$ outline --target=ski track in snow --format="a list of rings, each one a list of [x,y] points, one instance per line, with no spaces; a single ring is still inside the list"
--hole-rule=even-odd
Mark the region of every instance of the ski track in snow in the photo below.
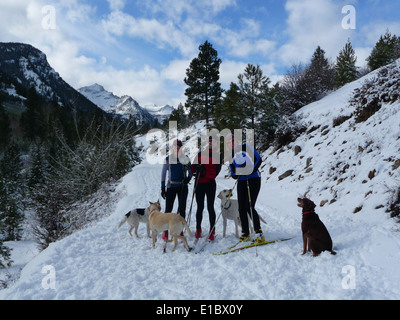
[[[400,241],[392,234],[390,221],[385,225],[373,229],[358,219],[347,218],[337,215],[330,215],[329,219],[322,217],[332,236],[337,257],[324,252],[319,258],[301,255],[302,247],[300,226],[301,215],[295,201],[296,194],[283,193],[264,183],[257,206],[258,211],[269,223],[263,227],[268,239],[294,237],[291,241],[273,244],[258,248],[258,258],[254,248],[224,256],[214,256],[210,253],[219,251],[236,242],[233,223],[228,221],[227,237],[222,239],[222,217],[217,224],[217,239],[200,254],[187,253],[180,242],[175,253],[171,252],[172,244],[168,244],[167,253],[162,254],[162,241],[158,241],[155,250],[151,249],[151,239],[147,238],[145,227],[142,223],[139,228],[140,239],[129,237],[127,224],[117,231],[118,223],[131,208],[147,206],[148,201],[156,201],[159,197],[161,166],[142,163],[125,177],[119,187],[124,189],[124,193],[115,209],[115,213],[94,225],[53,244],[25,266],[18,282],[10,288],[0,292],[0,299],[155,299],[178,300],[183,299],[244,300],[284,299],[400,299],[400,277],[395,272],[400,260]],[[342,267],[352,265],[356,272],[356,290],[345,290],[342,286]],[[42,286],[43,275],[42,268],[46,265],[54,266],[56,289],[45,290]],[[225,188],[233,187],[234,181],[219,177],[217,192]],[[203,220],[203,230],[208,229],[208,214],[205,210]],[[193,187],[193,181],[188,198],[188,211]],[[220,212],[217,198],[216,211],[218,216]],[[194,203],[192,215],[197,211]],[[194,219],[190,228],[194,229]],[[194,238],[188,241],[193,244]]]

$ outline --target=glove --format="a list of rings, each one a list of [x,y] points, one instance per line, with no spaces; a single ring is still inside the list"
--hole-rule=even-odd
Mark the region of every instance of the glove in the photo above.
[[[161,190],[161,196],[165,201],[166,197],[166,191],[165,187],[162,187]]]
[[[188,177],[183,180],[184,185],[190,184],[189,183],[191,179],[192,178],[188,178]]]

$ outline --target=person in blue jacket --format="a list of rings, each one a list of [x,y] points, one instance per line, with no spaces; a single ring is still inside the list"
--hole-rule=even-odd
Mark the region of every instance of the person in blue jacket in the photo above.
[[[186,218],[186,207],[188,192],[188,185],[192,177],[191,164],[188,157],[180,153],[180,150],[183,145],[181,140],[175,140],[172,145],[171,151],[164,161],[161,177],[161,197],[166,200],[166,204],[165,213],[171,213],[172,211],[176,197],[178,197],[178,213],[184,218]],[[168,240],[168,231],[163,232],[163,240]],[[167,178],[167,171],[168,173],[168,181]],[[182,159],[186,161],[181,161]]]
[[[262,162],[262,158],[254,148],[254,147],[246,143],[240,145],[236,143],[233,135],[226,139],[226,145],[228,150],[232,150],[232,159],[230,163],[230,167],[231,177],[238,180],[237,190],[239,210],[242,228],[241,241],[250,241],[249,221],[248,216],[252,219],[256,235],[255,242],[263,242],[265,239],[260,223],[259,216],[255,208],[256,203],[261,187],[261,175],[259,171]]]

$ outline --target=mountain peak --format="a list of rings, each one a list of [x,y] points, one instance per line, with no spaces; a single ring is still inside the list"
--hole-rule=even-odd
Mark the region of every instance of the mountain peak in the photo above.
[[[95,84],[81,88],[78,91],[82,94],[88,99],[105,111],[114,115],[120,117],[128,119],[132,117],[139,123],[153,123],[154,119],[152,115],[139,105],[140,104],[129,95],[125,95],[121,97],[117,96],[110,92],[104,89],[104,87],[96,83]]]
[[[7,99],[23,99],[26,95],[28,90],[33,86],[43,101],[55,101],[60,105],[69,108],[75,108],[81,111],[87,112],[91,112],[95,110],[96,106],[81,95],[73,88],[61,78],[59,74],[49,65],[46,55],[38,49],[29,44],[17,43],[0,43],[0,71],[2,75],[0,86],[0,90],[7,93],[12,92]]]

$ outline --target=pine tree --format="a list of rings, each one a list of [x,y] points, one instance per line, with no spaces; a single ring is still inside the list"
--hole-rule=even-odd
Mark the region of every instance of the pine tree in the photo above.
[[[29,91],[27,95],[27,100],[24,102],[27,108],[25,112],[21,116],[20,122],[26,139],[33,140],[37,137],[40,136],[41,122],[40,106],[41,102],[40,97],[33,86]]]
[[[382,35],[379,40],[376,44],[370,55],[367,59],[368,65],[371,70],[372,71],[384,66],[393,62],[400,57],[399,47],[400,45],[400,38],[395,35],[392,36],[388,29],[383,37]]]
[[[3,241],[0,236],[0,269],[11,266],[12,261],[11,260],[10,258],[11,254],[11,249],[7,248],[9,247],[4,246]],[[0,190],[2,190],[2,183],[0,178]],[[1,193],[0,195],[0,199],[2,197]]]
[[[23,211],[23,184],[21,175],[22,163],[19,149],[14,142],[7,147],[3,158],[0,163],[0,174],[2,182],[2,186],[0,202],[0,233],[3,240],[10,241],[17,241],[21,239],[22,233]]]
[[[4,108],[1,99],[0,102],[0,150],[5,148],[6,146],[9,142],[11,138],[10,120]]]
[[[239,75],[239,86],[241,98],[241,104],[246,119],[250,119],[250,123],[246,123],[245,127],[255,130],[256,138],[256,145],[261,146],[271,133],[273,133],[276,127],[278,111],[277,105],[273,98],[274,98],[274,93],[269,87],[270,79],[264,75],[259,65],[255,66],[249,63],[244,73]]]
[[[222,61],[218,57],[218,53],[207,40],[204,44],[199,46],[199,53],[197,58],[193,59],[190,65],[186,72],[186,78],[183,80],[188,87],[185,92],[187,99],[186,106],[190,111],[189,116],[193,119],[205,119],[207,124],[209,124],[209,122],[214,113],[215,107],[220,100],[223,91],[219,82],[220,73],[219,72],[220,65]]]
[[[325,51],[318,46],[313,55],[311,60],[311,64],[307,67],[305,71],[304,76],[300,89],[305,96],[305,103],[308,104],[316,101],[322,98],[326,93],[334,88],[334,76],[335,72],[328,60],[325,56]]]
[[[232,132],[236,129],[242,128],[245,121],[245,115],[241,106],[241,94],[238,85],[232,82],[229,90],[225,92],[225,97],[221,101],[216,107],[215,112],[215,119],[214,124],[217,129],[221,130],[228,129]]]
[[[256,121],[263,112],[263,106],[270,104],[269,87],[270,79],[264,75],[259,65],[255,66],[249,63],[245,69],[244,73],[238,76],[239,82],[239,86],[241,97],[241,101],[242,107],[244,111],[245,116],[250,119],[249,127],[254,130]]]
[[[354,50],[349,39],[344,48],[340,51],[335,68],[336,73],[335,74],[335,84],[337,87],[341,87],[348,83],[349,83],[357,79],[357,69],[356,64],[357,58]]]
[[[173,111],[170,116],[168,121],[176,121],[178,126],[178,129],[183,129],[187,127],[188,123],[187,119],[187,115],[185,113],[184,107],[181,103],[177,106],[179,107]]]

